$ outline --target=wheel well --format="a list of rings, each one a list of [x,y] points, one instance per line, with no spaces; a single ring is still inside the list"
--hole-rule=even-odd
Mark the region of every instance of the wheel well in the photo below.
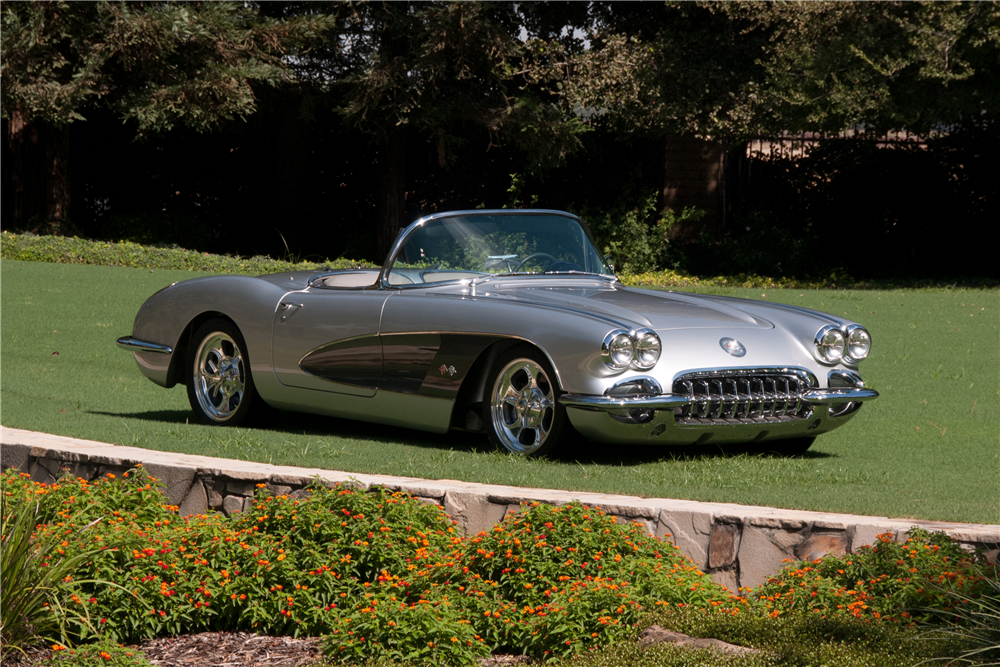
[[[497,358],[512,347],[521,344],[529,345],[534,348],[546,359],[550,358],[536,344],[518,338],[504,338],[493,343],[480,353],[467,374],[457,394],[453,408],[451,424],[451,429],[479,432],[484,431],[481,416],[481,407],[485,395],[487,378]],[[554,378],[558,384],[558,376]]]
[[[167,388],[179,384],[186,385],[184,366],[193,333],[205,322],[215,318],[227,320],[236,326],[235,322],[223,313],[215,311],[208,311],[198,315],[187,324],[182,331],[175,346],[167,376]]]

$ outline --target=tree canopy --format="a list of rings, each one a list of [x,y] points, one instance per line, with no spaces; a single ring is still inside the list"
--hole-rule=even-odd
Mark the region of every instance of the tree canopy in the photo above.
[[[363,255],[379,261],[404,223],[447,202],[471,207],[487,201],[517,205],[526,179],[551,178],[566,192],[602,170],[615,170],[614,179],[645,170],[641,188],[615,187],[642,202],[663,185],[664,145],[675,136],[720,143],[717,154],[736,155],[748,139],[792,133],[881,135],[890,130],[943,134],[966,143],[941,162],[939,175],[979,159],[978,136],[997,138],[1000,79],[1000,4],[995,0],[964,2],[591,2],[435,1],[102,2],[5,2],[0,9],[0,103],[6,131],[5,226],[67,232],[78,203],[71,203],[70,135],[102,150],[93,133],[106,133],[108,144],[143,139],[127,151],[152,165],[164,147],[191,140],[195,153],[212,144],[223,172],[241,149],[248,156],[242,174],[213,175],[214,201],[228,201],[223,217],[255,216],[271,235],[347,204],[369,240]],[[144,205],[132,194],[101,205],[111,188],[87,175],[88,211],[93,219],[118,206],[137,216]],[[185,189],[163,185],[151,210],[166,214]],[[171,157],[169,182],[187,179],[181,154]],[[209,228],[202,201],[190,202],[190,219]],[[992,195],[977,184],[970,199],[987,211]],[[239,194],[249,190],[271,190],[265,206]],[[594,188],[572,202],[591,206]]]
[[[239,2],[174,3],[119,3],[101,2],[5,2],[2,11],[2,101],[4,118],[18,113],[26,123],[41,121],[57,125],[85,119],[86,108],[104,106],[113,110],[124,120],[135,121],[139,133],[166,131],[181,123],[199,130],[210,130],[227,120],[249,116],[255,109],[254,83],[276,84],[291,79],[291,71],[283,57],[296,46],[318,36],[330,21],[322,15],[307,15],[278,20],[262,16]]]
[[[668,2],[661,4],[601,3],[593,24],[593,49],[567,56],[561,64],[565,109],[594,109],[594,119],[628,131],[645,127],[690,136],[743,140],[759,133],[811,131],[833,133],[858,126],[872,133],[906,129],[915,133],[992,123],[1000,107],[1000,4],[990,2],[726,2]]]

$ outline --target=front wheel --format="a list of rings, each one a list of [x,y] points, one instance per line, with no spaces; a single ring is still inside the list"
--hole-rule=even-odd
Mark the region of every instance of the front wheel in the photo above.
[[[484,420],[490,440],[496,445],[517,454],[536,456],[551,454],[571,429],[564,408],[557,401],[557,389],[553,379],[555,375],[548,363],[540,353],[532,347],[519,345],[502,354],[493,366],[486,385],[489,392],[484,408]]]
[[[201,325],[192,338],[186,359],[187,377],[187,391],[190,405],[201,422],[214,425],[238,425],[247,422],[253,410],[263,405],[263,401],[257,396],[248,361],[245,342],[238,328],[229,321],[222,319],[213,319]]]

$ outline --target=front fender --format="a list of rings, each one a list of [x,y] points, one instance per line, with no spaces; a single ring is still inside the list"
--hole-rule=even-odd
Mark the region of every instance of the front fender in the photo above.
[[[271,321],[277,304],[286,292],[282,287],[254,277],[242,276],[210,276],[176,283],[152,295],[138,311],[133,326],[132,339],[172,348],[169,353],[141,350],[133,351],[136,361],[144,375],[157,384],[168,388],[184,380],[181,368],[187,348],[188,339],[197,325],[214,316],[229,318],[239,328],[246,342],[251,370],[258,384],[265,384],[273,374],[271,368]]]

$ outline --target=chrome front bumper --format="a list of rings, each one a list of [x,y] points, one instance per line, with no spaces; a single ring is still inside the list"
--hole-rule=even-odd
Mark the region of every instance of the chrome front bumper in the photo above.
[[[165,354],[171,354],[173,350],[170,346],[162,345],[154,343],[143,341],[136,339],[131,336],[126,336],[117,339],[116,343],[118,347],[134,352],[151,352]]]
[[[800,396],[812,407],[804,418],[778,417],[732,419],[704,419],[697,423],[678,423],[676,413],[693,402],[689,396],[670,394],[614,396],[600,396],[565,394],[558,401],[566,407],[571,423],[583,435],[595,441],[636,444],[676,444],[735,443],[801,437],[810,437],[831,431],[849,421],[855,411],[840,411],[837,415],[831,414],[831,407],[874,400],[879,394],[870,388],[849,388],[811,389]],[[629,419],[628,414],[643,413],[643,419]]]

